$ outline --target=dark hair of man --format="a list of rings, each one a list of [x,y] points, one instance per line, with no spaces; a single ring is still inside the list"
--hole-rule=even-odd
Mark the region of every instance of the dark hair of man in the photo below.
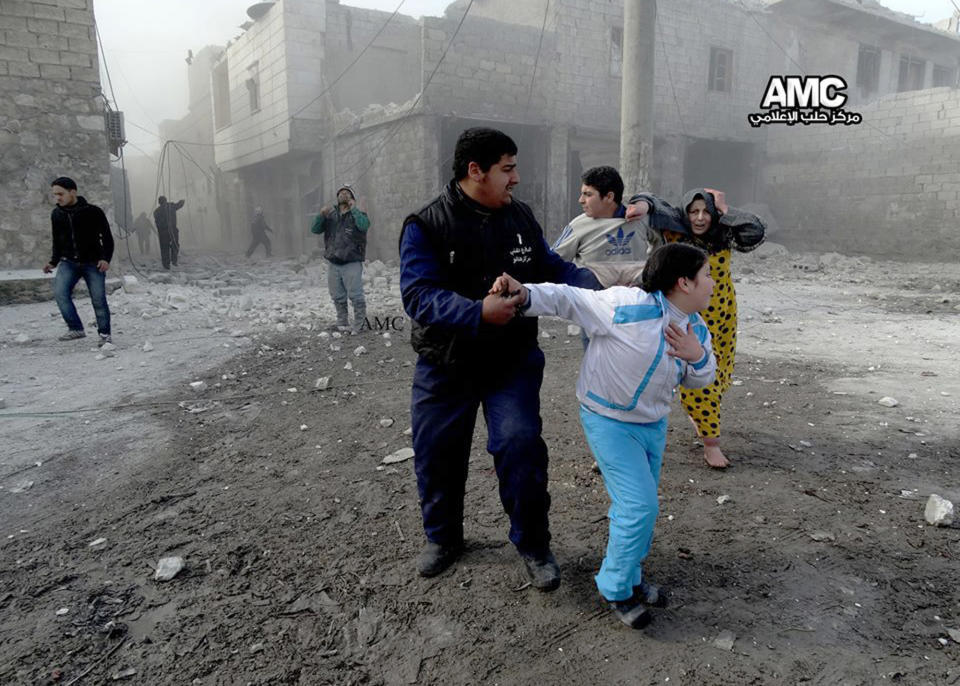
[[[482,172],[487,172],[492,166],[500,161],[503,155],[516,155],[518,150],[515,142],[507,135],[501,131],[495,129],[482,127],[474,127],[466,130],[461,133],[456,143],[454,155],[453,169],[455,180],[463,180],[468,176],[469,162],[476,162]]]
[[[641,276],[641,282],[643,290],[649,293],[660,291],[666,295],[674,288],[680,278],[695,279],[697,274],[709,258],[704,250],[688,244],[678,242],[665,244],[653,251],[648,257]]]
[[[167,198],[164,196],[159,196],[158,199],[158,203],[160,204],[164,204],[167,202]]]
[[[624,184],[622,179],[617,170],[611,166],[598,166],[589,169],[582,174],[581,179],[583,184],[590,186],[597,190],[601,197],[605,197],[609,192],[613,192],[615,203],[621,204],[624,188]]]
[[[77,184],[71,177],[62,176],[57,178],[51,183],[51,187],[58,186],[67,190],[77,190]]]

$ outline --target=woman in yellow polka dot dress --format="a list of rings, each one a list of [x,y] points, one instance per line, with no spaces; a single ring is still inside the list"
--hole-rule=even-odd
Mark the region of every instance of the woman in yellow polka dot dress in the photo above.
[[[729,462],[720,448],[721,408],[722,396],[731,384],[735,360],[737,321],[737,301],[731,274],[731,249],[747,252],[762,244],[765,228],[761,220],[754,215],[726,206],[722,193],[709,189],[693,189],[684,195],[681,209],[673,207],[656,197],[644,193],[633,197],[626,216],[630,219],[649,215],[650,242],[654,244],[683,241],[700,247],[708,251],[711,275],[716,283],[709,306],[701,313],[710,331],[717,362],[716,380],[709,386],[699,389],[681,388],[681,401],[704,444],[704,459],[710,467],[723,469]]]

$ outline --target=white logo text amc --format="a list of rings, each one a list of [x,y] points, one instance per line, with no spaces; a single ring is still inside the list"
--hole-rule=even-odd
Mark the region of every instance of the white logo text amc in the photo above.
[[[846,101],[848,96],[841,91],[847,90],[847,83],[842,77],[834,75],[816,76],[785,75],[787,76],[772,76],[768,83],[760,107],[766,109],[776,106],[783,108],[840,108]]]

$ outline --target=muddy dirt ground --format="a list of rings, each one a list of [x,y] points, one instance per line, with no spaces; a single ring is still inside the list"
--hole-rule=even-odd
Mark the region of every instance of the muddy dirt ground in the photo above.
[[[523,568],[510,544],[480,418],[466,497],[468,551],[453,569],[432,580],[417,578],[413,562],[423,542],[411,461],[381,466],[383,457],[409,444],[409,384],[414,356],[401,332],[333,338],[315,328],[259,329],[237,345],[229,323],[206,311],[202,332],[167,326],[166,364],[139,366],[144,333],[129,325],[108,374],[94,366],[91,350],[64,352],[51,304],[3,308],[0,436],[0,684],[90,683],[197,684],[960,684],[960,602],[960,528],[927,526],[922,514],[930,492],[960,503],[960,375],[956,373],[960,267],[895,263],[768,251],[736,262],[741,313],[736,383],[725,400],[725,448],[734,465],[724,473],[706,469],[690,426],[679,407],[673,412],[661,491],[661,515],[647,571],[672,592],[671,603],[644,632],[624,628],[599,601],[592,579],[605,548],[607,497],[583,442],[573,391],[581,345],[560,320],[541,321],[548,364],[542,395],[544,435],[551,452],[552,531],[564,578],[558,591],[544,595],[527,586]],[[154,565],[170,554],[184,557],[186,568],[170,582],[153,581]],[[27,346],[12,343],[13,323],[33,320],[36,340]],[[321,274],[299,292],[326,301]],[[186,384],[197,379],[208,385],[197,394]],[[328,390],[314,388],[320,376],[331,377]],[[877,403],[885,395],[898,399],[896,408]]]

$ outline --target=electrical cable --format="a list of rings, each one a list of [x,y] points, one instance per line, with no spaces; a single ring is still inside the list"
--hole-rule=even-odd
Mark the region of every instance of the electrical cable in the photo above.
[[[543,20],[541,28],[539,40],[529,88],[528,97],[524,113],[525,117],[528,115],[532,100],[537,71],[541,54],[550,5],[550,0],[546,0]]]

